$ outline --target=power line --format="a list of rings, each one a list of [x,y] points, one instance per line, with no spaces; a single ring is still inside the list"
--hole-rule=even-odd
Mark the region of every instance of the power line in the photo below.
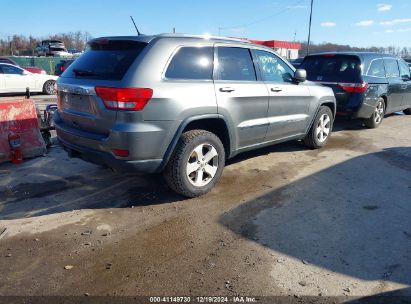
[[[293,7],[298,5],[307,0],[300,0],[295,3],[286,7],[286,8],[268,16],[264,17],[254,21],[247,23],[234,26],[226,27],[219,27],[219,31],[223,30],[227,30],[231,29],[248,27],[262,22],[272,18],[273,17],[280,15],[292,9]]]

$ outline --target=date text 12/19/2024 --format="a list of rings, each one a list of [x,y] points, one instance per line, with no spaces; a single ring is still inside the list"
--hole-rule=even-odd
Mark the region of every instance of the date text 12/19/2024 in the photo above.
[[[233,297],[219,296],[207,296],[187,297],[183,297],[174,296],[170,297],[150,297],[149,299],[150,303],[253,303],[258,301],[255,297],[231,296]]]

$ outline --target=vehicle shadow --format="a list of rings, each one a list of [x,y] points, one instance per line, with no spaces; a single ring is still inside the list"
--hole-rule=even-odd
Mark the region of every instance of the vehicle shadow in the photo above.
[[[0,220],[24,218],[82,209],[120,208],[168,203],[184,199],[167,188],[161,175],[146,175],[148,176],[117,174],[104,167],[91,164],[78,159],[70,159],[64,150],[54,145],[49,151],[48,156],[29,160],[24,160],[23,164],[17,166],[9,163],[0,165]]]
[[[333,132],[348,131],[361,131],[367,129],[362,119],[354,119],[344,116],[336,116],[333,127]],[[385,118],[395,116],[401,116],[405,115],[401,112],[398,112],[387,115]],[[384,120],[383,119],[382,124],[384,124]]]
[[[0,220],[24,218],[82,209],[124,208],[170,203],[188,199],[175,193],[168,188],[161,174],[135,175],[115,173],[108,168],[88,163],[78,159],[70,159],[62,148],[58,146],[55,138],[53,138],[54,145],[49,151],[47,157],[25,160],[22,165],[18,166],[7,164],[0,165],[0,177],[4,182],[0,184]],[[278,152],[286,152],[308,150],[302,144],[296,141],[292,141],[273,146],[243,153],[228,161],[226,165],[229,166],[247,159]]]
[[[387,281],[411,285],[411,223],[410,219],[411,211],[411,147],[385,149],[381,152],[368,154],[348,160],[303,178],[248,201],[220,217],[219,223],[241,236],[268,248],[294,261],[304,261],[301,266],[306,263],[325,269],[329,272],[336,273],[367,281]],[[409,288],[407,295],[411,296]]]

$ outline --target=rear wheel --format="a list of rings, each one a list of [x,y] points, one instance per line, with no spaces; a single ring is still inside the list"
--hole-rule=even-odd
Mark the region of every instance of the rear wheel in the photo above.
[[[370,118],[364,120],[366,127],[371,128],[377,128],[381,123],[384,117],[385,113],[385,108],[386,108],[384,99],[383,98],[379,98],[376,106],[374,112]]]
[[[222,173],[225,162],[225,153],[223,145],[218,137],[213,133],[203,130],[192,130],[187,132],[183,133],[165,169],[164,174],[165,179],[169,187],[176,192],[187,197],[196,197],[204,194],[210,191],[218,181]]]
[[[326,106],[321,106],[319,111],[316,116],[313,124],[309,132],[305,138],[304,137],[304,142],[306,146],[313,149],[317,149],[322,147],[326,145],[330,137],[333,125],[333,114],[330,108]]]
[[[411,115],[411,108],[410,108],[403,110],[404,114],[409,115]]]
[[[48,95],[52,95],[55,94],[55,81],[53,80],[49,80],[45,82],[43,86],[43,93]]]

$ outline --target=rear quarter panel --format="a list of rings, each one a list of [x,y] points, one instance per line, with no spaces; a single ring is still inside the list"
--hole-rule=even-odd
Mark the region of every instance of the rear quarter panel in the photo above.
[[[309,108],[309,115],[311,119],[307,121],[309,123],[306,127],[306,132],[307,134],[321,106],[325,104],[333,104],[333,109],[332,109],[334,117],[336,112],[336,100],[332,89],[321,85],[318,85],[312,82],[307,82],[306,84],[309,90],[312,97],[313,97]]]

